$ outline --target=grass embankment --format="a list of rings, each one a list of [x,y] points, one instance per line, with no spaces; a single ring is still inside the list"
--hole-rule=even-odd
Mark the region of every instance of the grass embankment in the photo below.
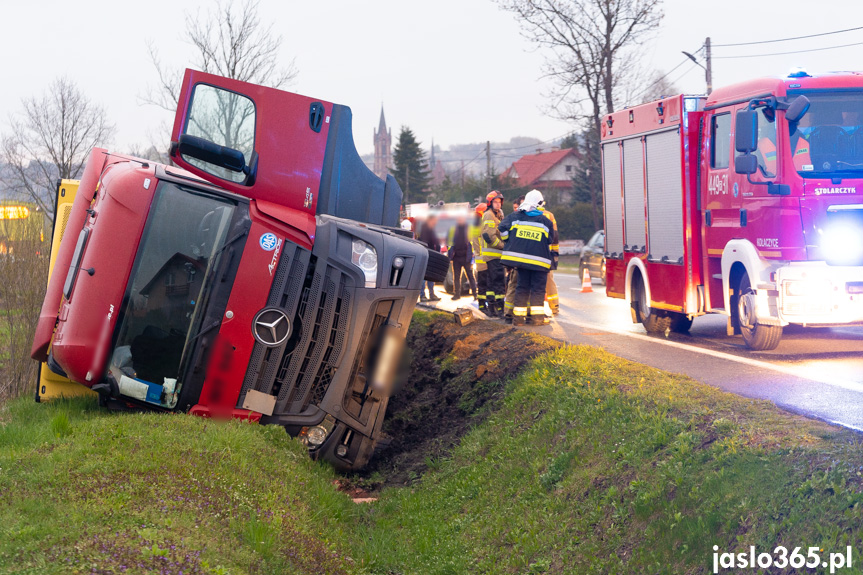
[[[751,401],[585,347],[554,348],[529,363],[520,375],[496,386],[483,379],[509,357],[492,358],[487,352],[502,338],[521,337],[533,346],[543,339],[485,325],[465,328],[465,337],[440,355],[441,373],[468,374],[493,394],[455,449],[428,457],[423,475],[407,487],[384,487],[376,504],[357,506],[333,487],[331,471],[307,460],[298,444],[287,439],[282,430],[235,423],[221,424],[190,417],[101,413],[79,402],[36,406],[19,399],[0,418],[0,571],[120,573],[124,564],[133,572],[177,572],[190,573],[441,573],[709,573],[714,549],[771,551],[777,545],[823,547],[825,554],[854,546],[855,567],[840,573],[859,573],[863,508],[859,435],[779,411],[767,402]],[[435,338],[451,336],[446,318],[427,316],[415,326]],[[474,396],[468,392],[462,407],[469,412]]]
[[[333,472],[309,460],[298,443],[290,440],[283,429],[238,423],[218,423],[195,417],[151,414],[111,414],[97,408],[93,400],[83,399],[38,404],[24,398],[9,403],[0,413],[0,573],[169,573],[173,574],[280,573],[339,573],[350,571],[344,550],[348,538],[343,517],[355,513],[352,502],[332,487]]]

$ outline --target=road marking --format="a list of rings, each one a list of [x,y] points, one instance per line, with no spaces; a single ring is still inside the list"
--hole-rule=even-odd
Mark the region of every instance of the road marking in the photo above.
[[[564,323],[591,330],[634,338],[716,358],[730,361],[749,366],[772,371],[797,378],[815,381],[827,385],[856,392],[863,393],[863,384],[857,382],[840,380],[803,373],[797,369],[767,362],[673,341],[658,338],[644,334],[613,330],[601,325],[580,321],[566,320],[558,323]],[[834,422],[847,427],[854,427],[840,422]]]

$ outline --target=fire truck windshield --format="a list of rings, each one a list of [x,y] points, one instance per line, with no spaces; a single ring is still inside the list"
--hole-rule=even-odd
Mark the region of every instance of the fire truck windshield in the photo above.
[[[200,321],[199,314],[209,289],[207,283],[213,274],[208,273],[217,265],[236,206],[228,200],[204,194],[170,182],[162,181],[156,191],[129,281],[110,367],[111,373],[120,386],[120,392],[140,400],[172,407],[179,389],[176,385],[185,351],[191,332]]]
[[[797,123],[790,123],[789,130],[791,149],[795,168],[803,177],[842,177],[860,177],[863,172],[863,91],[854,91],[837,92],[825,91],[805,92],[811,103],[809,110]]]

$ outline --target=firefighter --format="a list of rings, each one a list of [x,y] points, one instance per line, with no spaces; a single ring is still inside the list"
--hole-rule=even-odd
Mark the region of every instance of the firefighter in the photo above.
[[[503,197],[501,193],[495,190],[489,193],[486,198],[487,208],[482,218],[481,231],[481,254],[487,267],[486,300],[485,304],[486,314],[491,317],[501,317],[503,313],[505,290],[505,274],[501,258],[503,247],[503,241],[499,228],[503,215],[502,209]]]
[[[553,271],[557,269],[557,263],[559,259],[559,241],[556,239],[550,246],[550,250],[553,252],[552,267],[548,274],[546,289],[546,299],[553,314],[558,316],[560,309],[558,291],[553,275]],[[553,213],[548,210],[543,206],[538,207],[552,223],[554,232],[554,237],[558,239],[558,227]]]
[[[517,279],[518,273],[517,268],[507,266],[509,271],[506,289],[504,308],[504,315],[505,323],[511,324],[513,320],[513,313],[515,290],[517,283]],[[513,213],[517,212],[521,204],[524,200],[525,196],[521,194],[513,203]],[[506,251],[508,240],[503,247]]]
[[[478,301],[479,309],[485,313],[486,309],[485,304],[486,300],[487,280],[487,267],[482,257],[481,236],[481,219],[487,208],[487,204],[481,202],[475,209],[475,214],[474,225],[471,227],[470,234],[472,250],[477,272],[476,274],[477,288],[475,298]]]
[[[558,242],[557,233],[551,220],[539,209],[544,202],[541,192],[533,190],[527,194],[519,210],[506,217],[498,226],[503,238],[507,241],[507,248],[502,255],[502,261],[508,265],[518,269],[518,275],[513,307],[513,325],[525,325],[529,310],[531,317],[531,325],[542,325],[546,323],[544,305],[547,277],[556,256],[550,247]]]

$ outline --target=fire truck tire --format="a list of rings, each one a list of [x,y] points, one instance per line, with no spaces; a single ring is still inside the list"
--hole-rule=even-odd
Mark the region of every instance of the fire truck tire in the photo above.
[[[646,297],[643,281],[639,275],[633,281],[633,294],[632,305],[635,311],[637,319],[643,326],[647,333],[663,333],[671,329],[672,319],[664,312],[650,307]]]
[[[449,258],[444,254],[430,250],[428,252],[429,256],[424,278],[426,281],[439,282],[445,281],[450,265]]]
[[[767,351],[775,349],[781,340],[783,330],[782,326],[766,325],[755,323],[750,319],[754,311],[751,307],[753,291],[751,287],[748,275],[744,273],[741,279],[736,295],[737,304],[732,310],[742,335],[744,342],[748,348],[754,351]]]
[[[670,312],[669,316],[671,320],[670,330],[676,333],[688,333],[692,324],[692,319],[683,313]]]

